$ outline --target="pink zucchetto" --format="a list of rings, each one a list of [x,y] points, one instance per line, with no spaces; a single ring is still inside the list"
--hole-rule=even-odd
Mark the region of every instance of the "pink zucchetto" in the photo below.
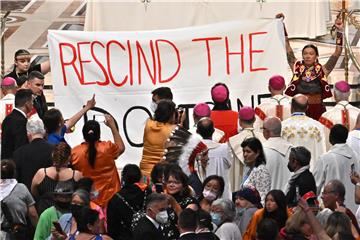
[[[228,91],[225,86],[221,85],[218,85],[211,90],[211,94],[212,98],[215,102],[221,103],[228,99]]]
[[[272,89],[277,90],[282,90],[285,86],[285,81],[283,77],[279,75],[276,75],[272,76],[269,80],[269,85]]]
[[[205,103],[200,103],[196,104],[193,110],[193,112],[196,116],[201,117],[209,117],[211,113],[210,107]]]
[[[248,106],[246,106],[242,107],[239,111],[239,118],[242,120],[248,121],[251,120],[255,117],[255,112],[253,108]]]
[[[345,81],[344,80],[336,82],[335,87],[335,88],[341,92],[346,93],[350,91],[350,87],[348,83]]]
[[[14,78],[10,77],[5,77],[2,81],[1,83],[1,87],[15,87],[17,86],[16,81]]]

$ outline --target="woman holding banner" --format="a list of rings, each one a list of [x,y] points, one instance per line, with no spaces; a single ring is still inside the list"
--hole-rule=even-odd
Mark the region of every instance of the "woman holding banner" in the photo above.
[[[285,26],[284,27],[286,45],[287,57],[288,63],[293,73],[293,76],[291,81],[285,92],[288,96],[293,96],[299,93],[306,95],[308,98],[308,110],[306,111],[306,115],[316,120],[320,118],[321,114],[327,110],[323,104],[323,100],[332,96],[331,91],[326,79],[327,77],[334,68],[342,52],[343,36],[342,32],[343,26],[341,18],[339,14],[335,22],[335,26],[337,30],[336,47],[334,52],[327,61],[325,65],[321,65],[318,60],[319,54],[317,47],[311,44],[305,46],[302,50],[302,60],[298,61],[297,60],[289,43]],[[280,18],[284,19],[284,15],[281,13],[276,15],[276,18]]]

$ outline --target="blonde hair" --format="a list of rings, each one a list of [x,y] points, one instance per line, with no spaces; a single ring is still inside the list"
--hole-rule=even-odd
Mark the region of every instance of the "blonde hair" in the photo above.
[[[289,218],[288,219],[285,225],[285,228],[286,232],[292,232],[290,233],[300,232],[301,227],[306,223],[308,223],[308,221],[304,212],[300,209],[296,209],[295,213]]]

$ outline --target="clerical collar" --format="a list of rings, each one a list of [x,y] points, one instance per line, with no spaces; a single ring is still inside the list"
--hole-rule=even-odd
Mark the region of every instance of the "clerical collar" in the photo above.
[[[303,116],[306,114],[303,112],[295,112],[290,115],[292,116]]]

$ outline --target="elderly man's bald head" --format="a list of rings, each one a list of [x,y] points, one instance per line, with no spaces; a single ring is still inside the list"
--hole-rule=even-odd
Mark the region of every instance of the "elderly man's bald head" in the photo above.
[[[307,110],[308,104],[308,97],[302,94],[297,94],[292,98],[291,107],[291,112],[305,112]]]
[[[280,137],[282,128],[281,121],[278,117],[268,117],[270,118],[266,118],[263,125],[264,131],[264,136],[266,138],[273,137]],[[265,135],[269,135],[267,136],[265,136]]]
[[[202,118],[201,118],[197,124],[197,132],[202,138],[207,139],[212,139],[212,134],[213,134],[215,130],[214,129],[214,125],[212,120],[210,119],[212,118],[204,117]]]

